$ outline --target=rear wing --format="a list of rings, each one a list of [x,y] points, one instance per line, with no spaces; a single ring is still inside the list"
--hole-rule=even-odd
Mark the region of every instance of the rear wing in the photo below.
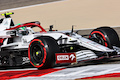
[[[10,18],[10,15],[14,14],[14,12],[7,12],[2,14],[1,15],[1,16],[5,16],[5,18]]]

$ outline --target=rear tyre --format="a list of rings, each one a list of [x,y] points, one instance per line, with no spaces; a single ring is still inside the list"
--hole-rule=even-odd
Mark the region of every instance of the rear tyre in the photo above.
[[[93,30],[90,34],[90,39],[92,39],[92,40],[97,42],[98,43],[110,48],[113,48],[113,46],[119,46],[119,37],[116,31],[112,28],[106,26],[104,27],[100,27],[96,29]]]
[[[39,68],[37,69],[49,68],[54,66],[55,64],[55,53],[61,52],[60,51],[59,47],[57,43],[53,38],[49,37],[38,37],[40,38],[33,39],[30,43],[28,50],[28,56],[30,60],[30,62],[33,66]]]

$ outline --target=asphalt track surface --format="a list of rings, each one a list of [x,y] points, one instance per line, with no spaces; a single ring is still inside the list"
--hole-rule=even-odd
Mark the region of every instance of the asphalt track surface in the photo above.
[[[27,6],[37,4],[45,3],[48,2],[59,1],[61,0],[0,0],[0,10],[8,9],[13,8]]]

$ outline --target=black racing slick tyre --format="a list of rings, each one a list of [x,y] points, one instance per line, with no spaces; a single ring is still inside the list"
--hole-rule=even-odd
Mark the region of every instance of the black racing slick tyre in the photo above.
[[[28,56],[30,60],[30,62],[33,66],[39,68],[37,69],[49,68],[54,66],[55,64],[55,53],[61,52],[60,51],[59,47],[57,43],[53,38],[49,37],[45,36],[47,37],[40,37],[32,40],[30,43],[28,50]]]
[[[96,42],[101,44],[107,47],[112,48],[114,47],[112,46],[119,46],[119,37],[116,31],[112,28],[105,26],[104,27],[100,27],[93,30],[90,34],[90,39],[94,40],[92,41],[96,41]]]

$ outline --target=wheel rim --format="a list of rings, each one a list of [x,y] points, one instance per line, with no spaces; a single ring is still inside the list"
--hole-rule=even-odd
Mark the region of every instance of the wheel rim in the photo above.
[[[100,44],[105,46],[105,42],[103,38],[100,34],[92,34],[95,36],[92,36],[96,39],[94,41]]]
[[[35,67],[39,68],[44,66],[46,62],[46,58],[47,54],[45,46],[44,48],[45,44],[39,39],[35,39],[31,41],[29,45],[28,52],[28,56],[30,60],[30,63]],[[39,55],[39,56],[38,57],[38,55]]]
[[[33,61],[34,65],[38,65],[42,63],[44,56],[44,52],[42,48],[42,46],[38,45],[34,45],[31,50],[32,59],[32,63]]]

